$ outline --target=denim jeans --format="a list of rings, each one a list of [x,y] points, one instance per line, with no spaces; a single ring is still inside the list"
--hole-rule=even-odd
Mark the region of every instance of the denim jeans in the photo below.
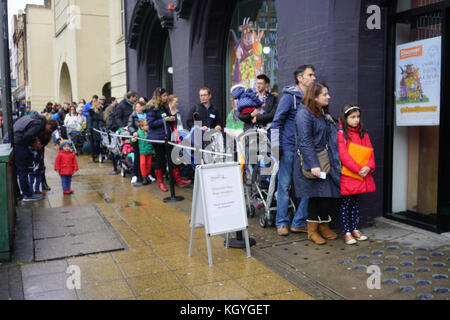
[[[37,175],[33,174],[30,174],[29,177],[29,184],[32,191],[36,192],[40,192],[40,188],[42,180],[42,174]]]
[[[33,191],[30,186],[29,181],[29,176],[30,170],[29,168],[33,166],[32,159],[33,161],[32,154],[26,146],[20,145],[15,145],[14,150],[15,154],[14,156],[17,176],[21,192],[23,196],[32,197]]]
[[[61,175],[61,179],[63,191],[67,191],[71,189],[71,182],[72,176],[70,175]]]
[[[276,227],[278,228],[282,226],[289,226],[290,223],[288,211],[289,201],[290,203],[289,189],[291,185],[295,152],[289,151],[283,151],[280,158],[280,162],[278,174],[277,199]],[[307,225],[306,220],[308,216],[308,198],[302,198],[299,206],[292,221],[292,227],[303,227]]]

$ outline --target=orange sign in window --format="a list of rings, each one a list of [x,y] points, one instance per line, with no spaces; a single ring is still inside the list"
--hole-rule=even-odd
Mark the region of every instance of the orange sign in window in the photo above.
[[[422,56],[423,52],[423,46],[421,45],[419,46],[413,47],[400,50],[400,59],[405,59],[409,58]]]

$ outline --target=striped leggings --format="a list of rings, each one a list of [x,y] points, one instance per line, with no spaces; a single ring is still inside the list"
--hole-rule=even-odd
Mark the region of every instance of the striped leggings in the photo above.
[[[346,233],[351,232],[356,229],[359,222],[359,201],[360,197],[358,193],[358,195],[343,196],[340,200],[339,207],[339,215],[343,232]]]

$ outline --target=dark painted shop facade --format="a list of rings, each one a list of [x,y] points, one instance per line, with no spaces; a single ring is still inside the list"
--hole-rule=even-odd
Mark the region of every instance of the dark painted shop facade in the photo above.
[[[150,98],[154,89],[163,86],[179,97],[182,115],[187,119],[191,106],[199,102],[198,91],[205,86],[212,89],[213,102],[222,112],[222,119],[226,119],[231,107],[229,88],[238,82],[253,87],[257,74],[264,73],[270,76],[273,88],[281,93],[282,87],[294,83],[293,72],[301,64],[314,64],[319,81],[326,83],[330,88],[332,98],[331,109],[334,116],[338,118],[341,108],[348,103],[357,103],[360,107],[374,147],[377,167],[374,175],[378,192],[361,197],[361,226],[372,225],[375,217],[385,216],[427,229],[441,232],[450,230],[450,168],[445,165],[450,159],[448,144],[450,128],[449,95],[446,91],[450,66],[445,54],[449,51],[450,1],[426,0],[217,0],[126,0],[125,5],[127,44],[127,79],[128,89]],[[398,46],[434,38],[441,44],[434,52],[440,61],[439,97],[440,111],[434,117],[438,123],[421,125],[420,118],[410,125],[399,124],[396,116],[399,78],[398,71],[406,68],[405,63],[397,57]]]

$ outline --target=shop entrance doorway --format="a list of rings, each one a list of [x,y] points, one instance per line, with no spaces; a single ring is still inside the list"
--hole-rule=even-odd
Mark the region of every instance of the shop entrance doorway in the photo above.
[[[444,164],[450,161],[448,149],[449,114],[448,109],[449,95],[444,88],[449,79],[448,72],[449,64],[447,60],[448,44],[449,13],[450,1],[437,1],[433,4],[423,6],[422,2],[411,0],[400,0],[391,7],[392,13],[389,26],[390,48],[388,63],[388,101],[386,110],[388,134],[388,162],[393,166],[387,170],[387,203],[386,208],[387,216],[437,232],[450,230],[449,171]]]

